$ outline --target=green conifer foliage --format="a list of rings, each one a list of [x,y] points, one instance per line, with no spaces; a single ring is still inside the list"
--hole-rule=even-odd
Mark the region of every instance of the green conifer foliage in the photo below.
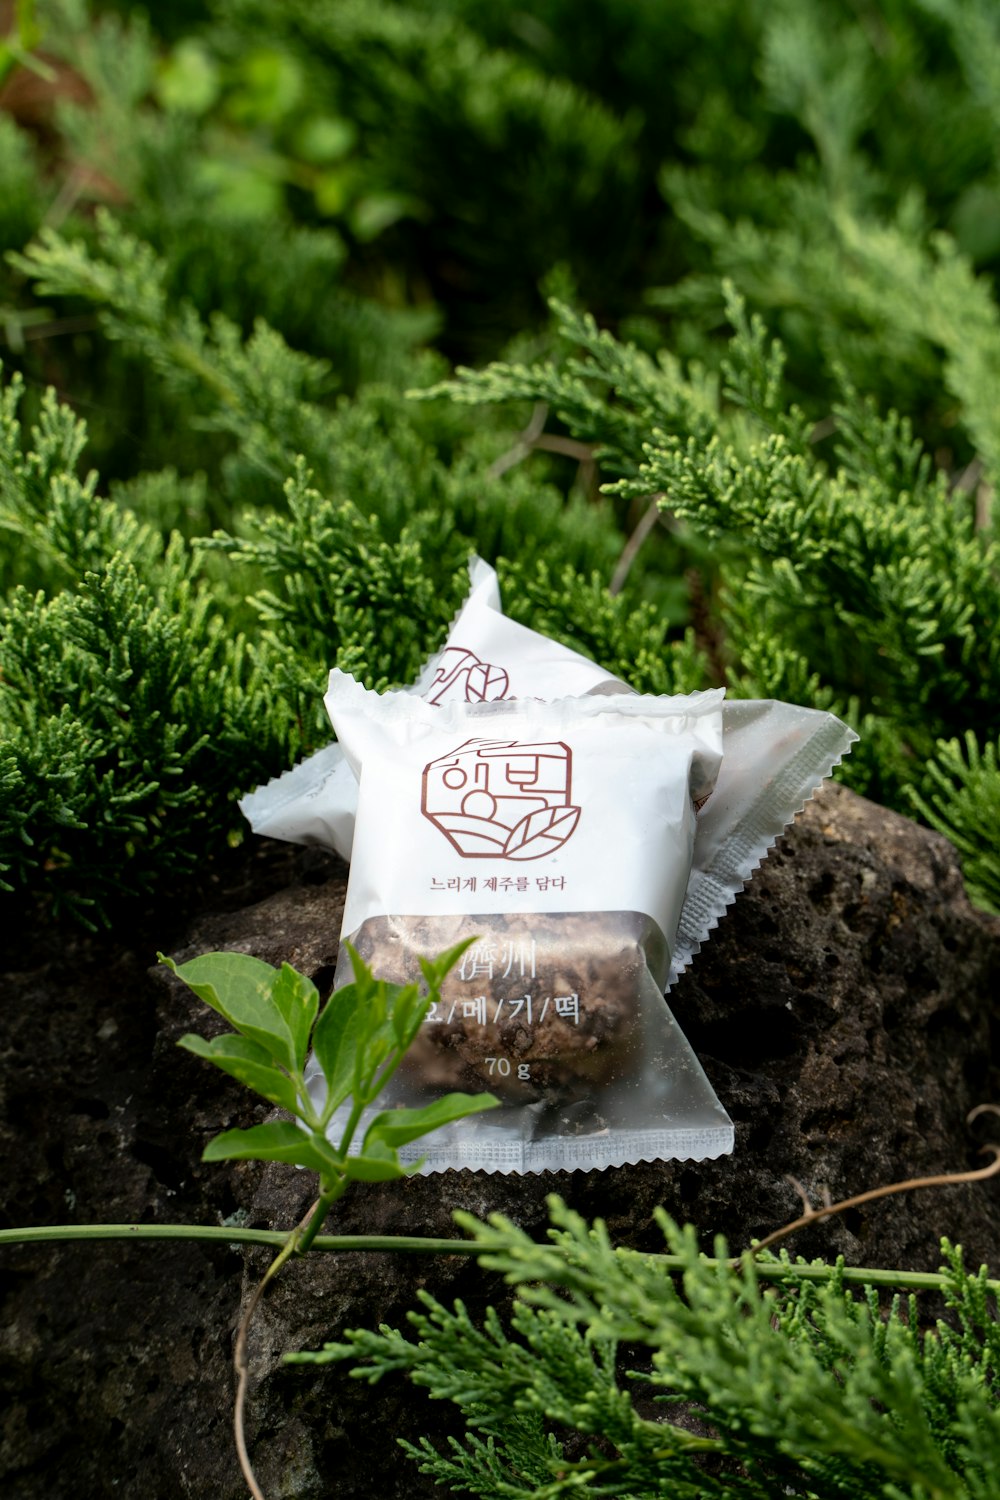
[[[230,474],[277,474],[283,462],[293,470],[278,508],[248,508],[235,530],[188,542],[164,529],[204,504],[205,483],[169,472],[142,476],[118,490],[118,502],[101,497],[97,474],[78,475],[86,438],[84,425],[49,392],[27,441],[17,416],[24,388],[16,375],[0,394],[0,528],[12,544],[3,550],[7,596],[0,610],[0,703],[3,711],[0,864],[7,890],[37,885],[55,899],[99,916],[118,892],[151,888],[189,870],[242,827],[235,798],[330,737],[321,699],[329,667],[336,664],[377,688],[408,683],[442,640],[466,590],[470,540],[459,524],[485,518],[496,541],[525,556],[505,570],[510,608],[656,691],[677,690],[702,672],[696,651],[664,647],[665,623],[654,605],[609,594],[597,577],[582,585],[575,569],[609,561],[607,522],[585,525],[554,493],[496,479],[475,484],[469,463],[446,468],[409,419],[423,411],[374,391],[368,401],[331,410],[294,397],[293,377],[309,369],[264,327],[243,346],[226,323],[208,332],[192,312],[175,320],[158,293],[153,261],[127,236],[117,263],[96,262],[72,245],[53,273],[96,288],[120,266],[111,306],[136,308],[137,339],[170,380],[198,382],[218,399],[218,425],[234,435]],[[317,489],[304,463],[285,450],[289,402],[304,434],[325,457],[329,491]],[[509,490],[522,497],[509,515],[504,507]]]
[[[289,1356],[296,1363],[357,1360],[352,1373],[373,1383],[403,1371],[414,1385],[459,1407],[467,1432],[441,1452],[429,1441],[401,1444],[421,1469],[451,1490],[493,1500],[553,1500],[577,1494],[644,1500],[669,1496],[673,1500],[769,1500],[780,1493],[820,1500],[988,1500],[1000,1481],[1000,1335],[984,1276],[965,1273],[960,1252],[944,1241],[950,1318],[923,1332],[916,1297],[882,1306],[874,1289],[852,1293],[836,1266],[819,1282],[783,1280],[780,1291],[761,1287],[751,1260],[732,1267],[719,1240],[711,1264],[700,1255],[695,1233],[658,1213],[667,1248],[682,1264],[672,1277],[651,1257],[612,1248],[602,1223],[590,1226],[554,1198],[549,1244],[538,1244],[499,1215],[487,1225],[461,1214],[490,1268],[501,1271],[518,1292],[508,1327],[492,1308],[478,1324],[460,1302],[449,1310],[425,1292],[410,1318],[412,1337],[391,1329],[353,1331],[320,1353]]]
[[[734,693],[813,703],[851,718],[865,734],[846,774],[855,785],[906,811],[916,807],[952,833],[975,866],[976,897],[990,906],[1000,905],[1000,888],[992,871],[992,833],[1000,806],[1000,785],[988,747],[1000,727],[1000,638],[997,631],[1000,556],[992,529],[983,526],[968,495],[936,470],[906,419],[859,395],[842,370],[833,370],[842,391],[831,416],[836,439],[831,462],[821,456],[814,426],[783,394],[784,351],[729,286],[725,295],[736,332],[723,365],[724,401],[712,402],[698,370],[689,380],[674,360],[655,361],[564,308],[555,307],[566,338],[583,350],[536,366],[495,363],[426,392],[472,403],[544,400],[574,437],[596,444],[595,456],[611,481],[606,491],[635,500],[657,497],[669,514],[723,549],[716,560],[723,588],[727,674]],[[993,328],[988,320],[963,358],[969,368],[992,358]],[[983,413],[983,454],[988,453],[986,403],[976,387],[970,429]],[[971,736],[974,758],[966,761],[950,743],[956,732]],[[982,801],[977,814],[970,793],[972,783]]]
[[[0,864],[6,889],[32,885],[43,871],[48,894],[97,913],[114,892],[131,892],[196,866],[207,839],[223,837],[238,825],[230,798],[235,783],[249,784],[294,746],[294,728],[277,709],[268,674],[241,636],[229,630],[211,590],[197,578],[192,556],[178,535],[166,544],[158,531],[98,495],[95,474],[81,481],[74,470],[86,437],[83,426],[49,394],[27,444],[16,417],[21,385],[15,380],[4,390],[0,434],[0,528],[17,539],[15,583],[0,610],[0,741],[5,791],[0,813]]]
[[[151,785],[178,754],[224,797],[326,737],[320,689],[334,661],[374,684],[403,683],[441,639],[463,592],[469,550],[498,563],[508,612],[589,654],[642,689],[671,692],[725,681],[733,694],[782,696],[845,714],[863,734],[845,773],[855,786],[948,832],[960,847],[977,901],[1000,905],[995,845],[1000,814],[995,486],[1000,469],[1000,320],[987,272],[1000,268],[999,22],[988,0],[900,0],[876,16],[847,1],[762,4],[594,0],[584,27],[566,0],[520,3],[220,0],[171,17],[85,0],[39,0],[45,50],[67,71],[41,116],[0,129],[0,245],[8,246],[0,328],[26,385],[2,396],[4,650],[24,683],[18,713],[49,722],[58,672],[87,681],[84,616],[93,607],[134,623],[148,599],[169,660],[188,650],[236,691],[263,697],[254,753],[202,759],[197,703],[185,750],[163,736],[145,757]],[[47,864],[24,840],[76,763],[46,729],[32,753],[41,792],[9,798],[16,883]],[[507,359],[456,379],[428,339],[477,354],[509,342]],[[105,488],[81,470],[82,431],[43,390],[51,382],[81,407]],[[170,620],[207,630],[203,599],[225,630],[181,643]],[[94,718],[103,756],[128,720]],[[78,724],[96,707],[97,690],[68,699]],[[546,326],[539,293],[542,282],[563,299]],[[21,444],[18,405],[40,436]],[[38,644],[38,663],[23,658],[16,634]]]
[[[3,209],[0,219],[0,251],[21,247],[35,232],[41,217],[41,195],[36,166],[28,137],[8,117],[0,115],[0,199]]]
[[[1000,740],[993,740],[981,746],[974,733],[967,732],[964,738],[938,742],[934,758],[929,762],[923,791],[911,791],[914,808],[929,823],[953,841],[963,857],[963,869],[972,898],[988,909],[1000,909],[1000,794]]]
[[[538,318],[538,282],[559,261],[572,266],[584,295],[619,303],[627,267],[634,254],[640,187],[634,144],[638,119],[612,111],[598,97],[484,40],[455,16],[383,0],[292,0],[278,11],[260,0],[231,0],[227,13],[238,36],[265,23],[272,35],[287,41],[318,75],[362,133],[367,169],[379,190],[412,204],[409,220],[424,272],[463,307],[463,319],[479,347],[492,347],[509,335],[511,314],[518,324]]]

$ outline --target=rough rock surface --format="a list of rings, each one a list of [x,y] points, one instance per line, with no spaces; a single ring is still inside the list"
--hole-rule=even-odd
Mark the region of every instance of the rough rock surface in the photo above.
[[[651,1214],[656,1204],[739,1247],[801,1211],[793,1176],[816,1203],[905,1177],[979,1165],[966,1111],[1000,1095],[990,1044],[1000,972],[1000,923],[969,908],[948,842],[833,786],[812,803],[728,915],[670,1001],[738,1129],[735,1155],[714,1163],[653,1163],[600,1172],[515,1178],[459,1173],[355,1188],[336,1209],[337,1231],[452,1234],[452,1209],[503,1213],[535,1232],[545,1228],[545,1195],[556,1190],[585,1215],[603,1215],[618,1242],[657,1249]],[[330,985],[345,874],[334,862],[278,847],[257,855],[243,885],[223,883],[199,917],[161,908],[124,943],[58,933],[35,945],[8,937],[0,1020],[5,1093],[0,1142],[7,1169],[4,1224],[106,1221],[219,1223],[230,1218],[284,1230],[306,1209],[310,1179],[292,1169],[202,1165],[200,1150],[219,1129],[265,1117],[233,1084],[173,1044],[185,1030],[213,1031],[216,1020],[152,963],[158,945],[180,958],[223,946],[294,964]],[[237,1500],[245,1495],[230,1442],[231,1338],[239,1305],[267,1264],[267,1253],[198,1245],[121,1243],[2,1248],[0,1481],[10,1500],[131,1496]],[[317,1346],[346,1326],[402,1321],[420,1285],[478,1308],[504,1292],[466,1258],[351,1254],[315,1256],[287,1267],[254,1321],[248,1430],[258,1475],[270,1500],[439,1494],[397,1451],[391,1435],[446,1432],[452,1416],[395,1381],[369,1390],[337,1366],[317,1372],[280,1365],[284,1350]],[[941,1233],[962,1241],[972,1263],[995,1260],[1000,1234],[1000,1186],[993,1182],[894,1197],[799,1234],[793,1249],[864,1264],[935,1268]]]

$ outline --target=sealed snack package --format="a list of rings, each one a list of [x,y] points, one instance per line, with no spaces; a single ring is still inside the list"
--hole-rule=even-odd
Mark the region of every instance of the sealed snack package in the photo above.
[[[778,838],[858,737],[830,713],[772,700],[736,700],[722,704],[723,759],[714,793],[698,811],[691,871],[670,965],[669,983],[673,985]],[[632,691],[593,662],[502,615],[496,573],[478,557],[470,562],[470,591],[451,628],[444,649],[432,656],[409,692],[422,695],[435,708],[450,702],[488,702],[508,698],[553,698]],[[338,743],[332,743],[239,803],[255,832],[305,844],[318,844],[351,858],[358,791],[355,771]]]
[[[525,697],[555,698],[597,691],[625,691],[627,686],[590,660],[502,615],[496,571],[476,556],[469,564],[470,590],[449,631],[445,646],[431,657],[408,692],[419,695],[435,707],[453,701],[473,703]],[[350,860],[358,792],[357,781],[338,744],[332,743],[245,798],[238,804],[257,834],[330,848]]]
[[[663,999],[690,875],[697,805],[712,793],[722,761],[722,692],[659,699],[626,694],[433,705],[411,694],[371,694],[346,675],[334,671],[326,701],[338,739],[361,784],[342,934],[382,977],[401,983],[420,976],[418,958],[475,938],[450,976],[380,1107],[421,1103],[451,1089],[494,1091],[504,1107],[454,1123],[421,1144],[425,1172],[460,1167],[507,1172],[603,1167],[648,1159],[715,1157],[733,1149],[733,1127]],[[343,945],[335,984],[352,979],[347,950]]]

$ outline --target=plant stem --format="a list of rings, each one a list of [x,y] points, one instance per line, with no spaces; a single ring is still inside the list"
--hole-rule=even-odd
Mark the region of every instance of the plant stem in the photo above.
[[[812,1209],[744,1250],[744,1257],[755,1257],[763,1250],[803,1227],[861,1205],[906,1191],[981,1181],[1000,1175],[1000,1146],[988,1144],[981,1148],[981,1154],[992,1153],[992,1161],[985,1167],[964,1172],[943,1174],[909,1179],[872,1189],[818,1209]]]
[[[331,1206],[345,1191],[347,1179],[342,1177],[314,1203],[298,1226],[285,1238],[281,1249],[252,1293],[239,1324],[234,1350],[234,1365],[237,1377],[237,1386],[234,1407],[234,1434],[240,1466],[254,1500],[266,1500],[256,1480],[246,1443],[244,1415],[249,1369],[247,1346],[250,1325],[254,1314],[267,1288],[286,1262],[294,1255],[305,1252],[313,1242]]]
[[[230,1227],[179,1225],[93,1224],[32,1227],[0,1230],[0,1245],[97,1240],[185,1240],[284,1247],[290,1240],[286,1232]],[[375,1251],[395,1253],[473,1255],[490,1251],[471,1240],[399,1235],[317,1235],[310,1241],[310,1250],[340,1253]],[[948,1280],[942,1274],[847,1266],[840,1273],[846,1283],[907,1290],[941,1290]],[[757,1277],[770,1282],[823,1281],[829,1279],[832,1267],[762,1261],[755,1264]],[[684,1260],[668,1254],[647,1254],[643,1257],[666,1271],[683,1270]],[[986,1280],[986,1291],[1000,1296],[1000,1279]],[[705,1257],[706,1266],[720,1265],[717,1259]],[[298,1239],[297,1250],[302,1254],[302,1238]]]
[[[296,1254],[304,1254],[311,1248],[333,1203],[342,1195],[346,1188],[348,1179],[342,1177],[335,1186],[318,1199],[303,1229],[296,1233],[294,1250]]]
[[[240,1466],[254,1500],[267,1500],[256,1481],[246,1444],[244,1422],[244,1411],[249,1368],[247,1358],[247,1340],[252,1317],[268,1285],[295,1250],[299,1233],[298,1228],[285,1238],[285,1244],[253,1291],[239,1325],[234,1351],[234,1365],[237,1377],[237,1386],[234,1407],[234,1435]]]
[[[352,1108],[337,1148],[341,1154],[346,1154],[364,1110],[374,1095],[360,1097],[356,1091],[353,1095]],[[320,1120],[321,1129],[325,1132],[334,1112],[328,1101]]]

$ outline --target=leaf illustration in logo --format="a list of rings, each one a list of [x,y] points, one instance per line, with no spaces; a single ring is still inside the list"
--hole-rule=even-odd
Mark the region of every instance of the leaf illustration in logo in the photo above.
[[[452,645],[441,652],[433,680],[426,695],[429,702],[436,704],[451,700],[462,700],[470,702],[491,701],[506,697],[509,687],[509,676],[505,669],[492,663],[481,661],[471,650]]]
[[[567,841],[577,826],[580,814],[580,807],[563,807],[539,808],[519,821],[511,831],[503,850],[504,857],[519,860],[532,860],[552,853]]]
[[[456,813],[447,812],[436,815],[434,821],[462,856],[504,858],[504,842],[508,831],[503,827],[483,818]]]
[[[465,697],[467,702],[481,702],[498,700],[506,697],[509,685],[509,674],[502,668],[487,662],[479,662],[467,670]]]

